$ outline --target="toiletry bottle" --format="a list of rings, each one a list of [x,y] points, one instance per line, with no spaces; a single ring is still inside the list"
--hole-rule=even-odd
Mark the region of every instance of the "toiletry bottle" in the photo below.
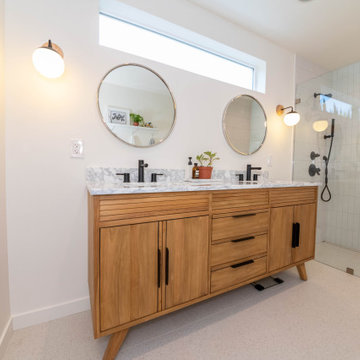
[[[194,166],[192,170],[192,178],[194,179],[198,179],[199,177],[199,170],[198,163],[194,163]]]
[[[191,179],[192,177],[192,167],[193,169],[192,157],[188,157],[188,161],[186,169],[186,173],[185,176],[187,180]]]

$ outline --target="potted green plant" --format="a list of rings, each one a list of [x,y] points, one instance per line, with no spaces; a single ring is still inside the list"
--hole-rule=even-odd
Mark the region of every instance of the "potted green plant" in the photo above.
[[[130,113],[130,118],[133,126],[142,126],[144,120],[142,116],[138,114],[132,113]]]
[[[220,159],[217,155],[216,153],[212,153],[211,151],[207,151],[197,156],[196,157],[200,164],[199,169],[199,179],[210,179],[212,174],[213,166],[214,161]]]

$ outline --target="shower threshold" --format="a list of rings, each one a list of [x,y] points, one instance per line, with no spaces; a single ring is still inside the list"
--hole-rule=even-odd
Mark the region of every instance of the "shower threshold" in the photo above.
[[[355,250],[348,249],[331,243],[325,242],[319,242],[321,243],[316,243],[315,260],[322,263],[356,276],[360,276],[360,252]],[[351,274],[351,270],[353,270],[353,274]]]

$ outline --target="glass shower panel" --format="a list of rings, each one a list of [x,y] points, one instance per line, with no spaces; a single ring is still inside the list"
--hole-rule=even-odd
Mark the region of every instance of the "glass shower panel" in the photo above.
[[[301,181],[321,182],[323,186],[319,186],[319,204],[318,209],[316,259],[327,264],[349,272],[353,270],[355,275],[360,276],[360,133],[360,63],[357,63],[331,72],[298,85],[296,93],[297,103],[296,110],[301,114],[301,120],[295,129],[294,144],[293,175],[294,180]],[[335,126],[332,149],[328,165],[328,182],[331,198],[328,202],[321,200],[320,196],[324,186],[325,176],[325,163],[324,156],[327,157],[331,143],[331,137],[324,138],[324,135],[331,135],[331,123],[333,118]],[[314,130],[325,124],[318,121],[328,121],[328,126],[322,133]],[[329,199],[329,193],[324,192],[324,200]],[[309,172],[310,164],[315,175],[311,176]],[[313,151],[313,160],[310,156]]]

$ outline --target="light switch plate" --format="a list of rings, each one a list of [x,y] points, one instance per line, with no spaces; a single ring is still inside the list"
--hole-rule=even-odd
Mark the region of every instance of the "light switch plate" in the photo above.
[[[83,152],[84,154],[84,148],[82,139],[71,139],[70,142],[70,150],[71,154],[70,154],[72,158],[82,158],[84,157]]]

